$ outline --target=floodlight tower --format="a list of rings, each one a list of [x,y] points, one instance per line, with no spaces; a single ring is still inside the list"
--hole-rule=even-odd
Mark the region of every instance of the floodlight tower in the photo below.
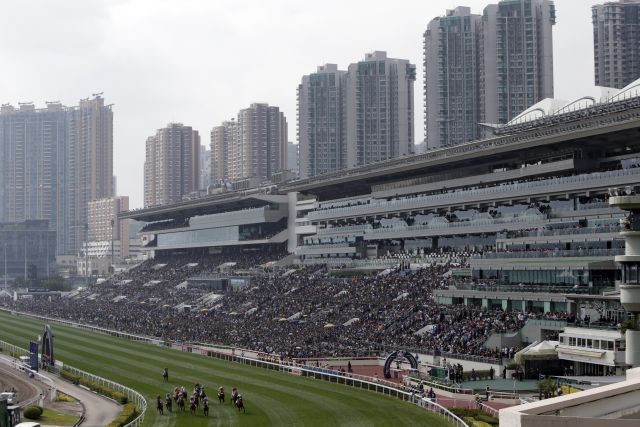
[[[626,363],[634,367],[640,366],[640,196],[633,187],[626,187],[622,189],[610,189],[609,205],[617,207],[628,212],[626,218],[621,220],[622,230],[620,234],[625,238],[625,254],[616,256],[615,261],[621,265],[622,279],[620,285],[620,299],[621,303],[630,316],[633,323],[632,327],[628,328],[625,335],[626,347]]]

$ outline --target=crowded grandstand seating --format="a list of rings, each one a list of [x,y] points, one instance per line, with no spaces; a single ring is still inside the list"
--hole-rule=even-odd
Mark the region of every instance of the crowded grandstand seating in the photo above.
[[[394,259],[396,267],[375,275],[345,278],[330,277],[325,266],[303,267],[298,269],[254,274],[249,285],[241,289],[221,291],[214,297],[207,290],[185,285],[186,278],[214,268],[219,263],[233,260],[225,255],[175,256],[151,260],[128,272],[113,277],[105,283],[94,285],[74,296],[58,300],[30,299],[3,302],[12,308],[95,325],[116,330],[180,341],[220,343],[287,356],[300,357],[369,355],[401,347],[422,351],[500,357],[500,350],[483,348],[483,344],[492,333],[518,330],[535,314],[511,313],[459,305],[443,305],[436,303],[432,290],[448,288],[447,272],[470,254],[453,252],[446,254],[429,254],[435,262],[421,269],[409,270],[406,264]],[[274,255],[268,252],[248,255],[235,259],[240,267],[261,263]]]

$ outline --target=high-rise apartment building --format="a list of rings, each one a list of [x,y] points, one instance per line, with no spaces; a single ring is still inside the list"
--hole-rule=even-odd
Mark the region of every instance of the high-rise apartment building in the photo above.
[[[287,166],[288,170],[293,172],[299,176],[299,145],[292,142],[288,142],[287,147]]]
[[[447,11],[446,15],[432,20],[424,34],[424,52],[425,132],[426,150],[463,143],[485,136],[482,124],[493,125],[504,124],[523,111],[543,99],[553,97],[553,70],[552,27],[555,23],[555,8],[552,0],[504,0],[496,4],[487,5],[482,16],[472,14],[468,7],[460,7]]]
[[[80,101],[79,106],[68,109],[67,119],[68,125],[68,148],[65,153],[68,163],[63,171],[66,184],[64,196],[66,199],[64,215],[68,218],[74,219],[64,231],[62,237],[58,232],[58,246],[64,245],[64,254],[76,254],[86,240],[87,236],[88,212],[88,202],[95,200],[112,196],[113,184],[113,114],[110,106],[105,106],[103,97],[97,96],[93,99],[84,99]]]
[[[200,134],[189,126],[185,126],[181,123],[169,123],[166,128],[158,129],[155,135],[148,138],[146,142],[146,156],[144,168],[144,206],[149,207],[180,202],[183,196],[198,190],[200,178],[199,156],[200,150]]]
[[[594,38],[595,84],[599,86],[622,88],[640,77],[640,0],[623,0],[615,2],[609,2],[592,7],[592,15]]]
[[[424,79],[426,148],[430,149],[459,144],[476,139],[480,136],[479,122],[481,106],[480,93],[480,44],[482,25],[481,15],[472,14],[469,7],[458,7],[453,10],[447,10],[446,15],[431,20],[424,34]]]
[[[365,55],[365,59],[348,67],[346,99],[347,137],[347,167],[355,167],[407,155],[414,154],[414,84],[416,77],[416,67],[407,60],[387,58],[386,52],[376,51]]]
[[[211,178],[212,184],[216,184],[253,178],[259,181],[271,179],[274,173],[287,169],[287,139],[288,131],[286,118],[279,108],[265,103],[254,103],[248,108],[240,110],[236,120],[225,121],[219,126],[214,127],[211,132]]]
[[[9,104],[1,106],[0,114],[0,222],[19,222],[35,219],[47,220],[50,228],[56,231],[58,216],[58,196],[64,196],[58,182],[58,171],[64,170],[64,156],[67,137],[67,112],[60,103],[48,103],[45,109],[36,109],[32,103],[22,103],[17,109]]]
[[[238,128],[237,141],[233,145],[231,155],[233,159],[231,163],[230,179],[235,180],[247,178],[256,178],[264,180],[270,179],[273,173],[286,169],[286,150],[288,139],[288,131],[286,118],[277,106],[270,106],[265,103],[253,103],[250,107],[239,111],[237,120]]]
[[[230,163],[234,161],[234,154],[233,150],[237,147],[238,131],[237,122],[233,119],[224,122],[219,126],[214,127],[211,131],[211,135],[210,150],[211,154],[210,158],[211,162],[210,171],[212,184],[218,184],[230,181]]]
[[[129,254],[129,224],[127,219],[122,220],[118,219],[118,214],[129,209],[129,200],[128,196],[119,196],[117,197],[105,198],[89,202],[88,209],[88,225],[87,248],[87,255],[95,257],[110,257],[113,249],[114,258],[126,258]]]
[[[481,91],[480,95],[484,102],[480,120],[484,123],[497,124],[504,124],[535,103],[545,98],[552,98],[554,93],[553,80],[553,61],[552,28],[555,23],[555,6],[552,0],[504,0],[495,5],[485,7],[482,19],[481,66]]]
[[[48,103],[45,109],[37,109],[31,104],[20,104],[18,109],[6,104],[0,109],[0,221],[48,220],[50,229],[56,231],[56,254],[76,255],[87,236],[87,205],[89,201],[111,196],[113,185],[113,113],[110,105],[104,105],[104,100],[99,94],[90,99],[84,99],[75,107],[65,107],[58,102]]]
[[[211,153],[205,144],[200,146],[199,161],[199,190],[207,190],[210,184],[211,174],[211,169],[210,171],[211,163]]]
[[[336,64],[326,64],[317,68],[317,72],[303,76],[297,92],[298,112],[298,144],[300,155],[299,172],[302,179],[347,168],[346,102],[345,104],[347,72],[339,70]]]

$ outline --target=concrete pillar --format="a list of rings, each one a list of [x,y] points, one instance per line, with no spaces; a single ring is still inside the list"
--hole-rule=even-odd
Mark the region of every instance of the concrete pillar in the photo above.
[[[551,312],[551,302],[549,301],[545,301],[544,304],[544,313],[548,313]]]
[[[482,301],[482,308],[486,310],[487,308],[488,310],[489,305],[488,301],[490,301],[486,298],[483,298]]]
[[[295,222],[297,214],[296,212],[297,196],[297,192],[288,192],[288,219],[287,217],[288,237],[287,248],[290,254],[294,252],[297,246],[297,238]]]
[[[503,299],[502,302],[502,309],[505,311],[509,311],[509,300],[505,299]]]

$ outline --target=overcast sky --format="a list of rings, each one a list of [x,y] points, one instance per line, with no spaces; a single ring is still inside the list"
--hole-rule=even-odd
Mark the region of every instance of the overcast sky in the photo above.
[[[386,50],[389,56],[411,60],[418,68],[415,95],[417,143],[423,140],[422,35],[429,20],[456,6],[470,6],[473,13],[480,13],[489,1],[417,0],[413,1],[329,0],[314,2],[295,0],[3,0],[0,16],[0,47],[0,103],[34,102],[38,106],[44,106],[45,101],[59,100],[70,106],[95,92],[104,92],[105,102],[114,104],[114,173],[118,178],[118,194],[131,196],[131,207],[142,206],[144,149],[146,137],[170,122],[181,122],[200,131],[202,142],[208,146],[210,128],[236,115],[237,111],[253,102],[265,102],[279,106],[288,119],[290,141],[296,140],[296,88],[302,75],[315,71],[317,65],[336,62],[342,70],[372,50]],[[593,44],[590,6],[599,2],[587,0],[556,0],[557,20],[554,30],[555,97],[564,99],[575,97],[593,85]]]

